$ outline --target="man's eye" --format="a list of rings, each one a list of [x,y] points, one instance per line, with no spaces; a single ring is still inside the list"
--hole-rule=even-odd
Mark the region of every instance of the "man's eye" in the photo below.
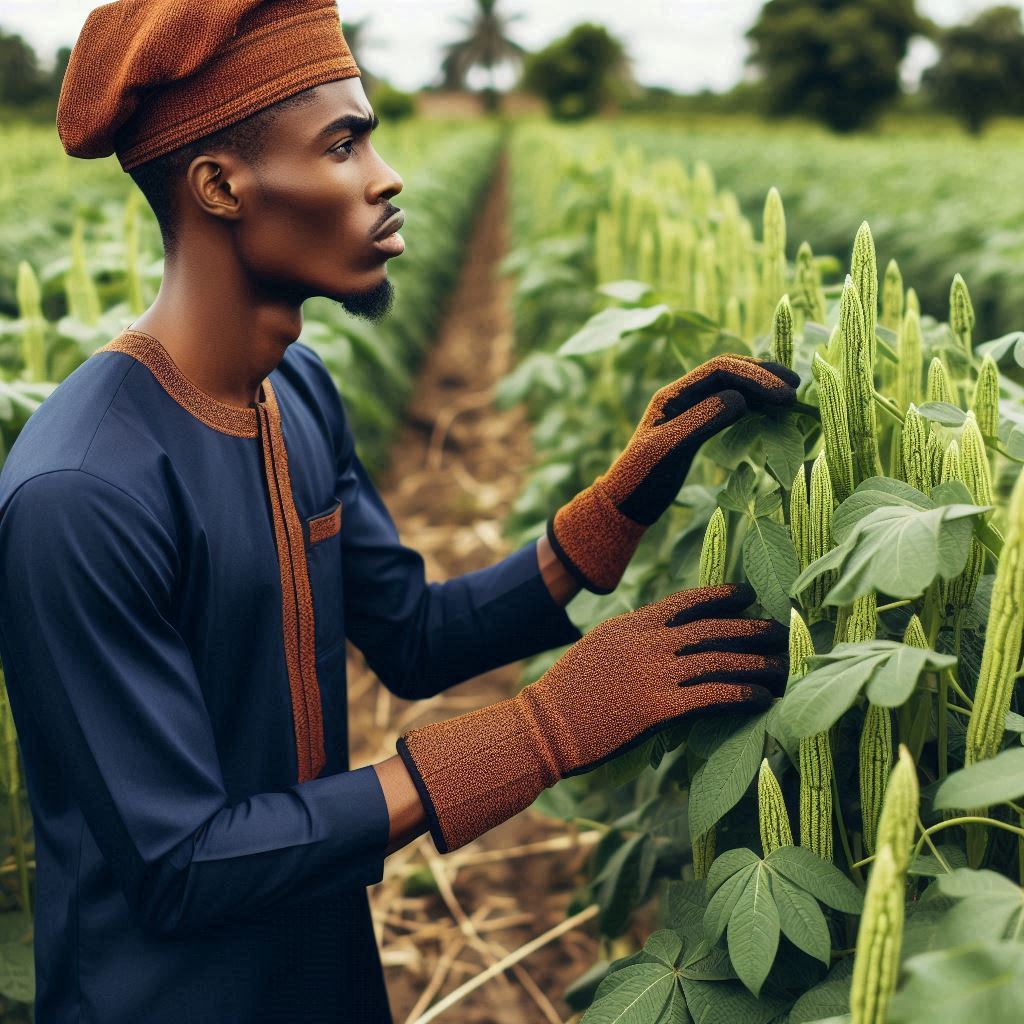
[[[344,147],[352,147],[355,143],[355,139],[349,139],[344,141],[337,146],[332,148],[329,152],[343,152],[350,156],[352,153],[352,148],[344,149]]]

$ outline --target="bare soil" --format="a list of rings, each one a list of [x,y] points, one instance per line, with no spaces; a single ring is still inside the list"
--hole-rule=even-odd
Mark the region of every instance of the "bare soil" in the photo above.
[[[491,404],[493,386],[512,366],[513,344],[509,281],[498,276],[497,267],[506,249],[506,167],[503,158],[468,247],[465,263],[435,345],[427,356],[379,487],[403,541],[423,554],[428,580],[448,578],[489,565],[511,552],[499,529],[532,458],[528,427],[522,410],[496,411]],[[395,1024],[411,1024],[432,1004],[513,951],[563,922],[593,838],[529,809],[459,850],[441,858],[427,833],[387,859],[383,881],[369,891]],[[443,1022],[522,1024],[567,1021],[574,1016],[560,994],[598,955],[597,930],[592,918],[532,952],[517,965],[494,976],[437,1018]],[[514,695],[522,663],[517,662],[458,685],[428,701],[406,702],[385,690],[355,648],[349,647],[351,766],[355,768],[394,756],[397,736],[411,727],[452,717]],[[404,891],[425,874],[429,891]]]

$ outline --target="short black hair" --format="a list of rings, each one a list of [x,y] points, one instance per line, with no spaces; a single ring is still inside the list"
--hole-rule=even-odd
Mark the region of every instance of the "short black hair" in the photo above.
[[[271,126],[280,114],[291,108],[305,105],[314,99],[315,86],[275,103],[244,119],[127,171],[142,192],[155,214],[160,229],[166,256],[176,255],[179,239],[177,231],[179,213],[175,186],[184,175],[193,159],[205,152],[224,151],[235,153],[249,165],[258,169],[262,163]]]

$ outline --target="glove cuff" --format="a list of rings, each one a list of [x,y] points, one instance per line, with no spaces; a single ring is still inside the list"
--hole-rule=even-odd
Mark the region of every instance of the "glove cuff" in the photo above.
[[[532,804],[542,791],[557,782],[561,776],[557,760],[535,716],[532,704],[520,695],[460,716],[402,733],[396,745],[425,808],[430,834],[439,853],[444,854],[458,849]]]
[[[584,588],[598,594],[609,594],[616,588],[643,535],[649,527],[633,520],[619,511],[601,486],[599,479],[586,488],[558,510],[547,524],[547,535],[553,549],[568,570]]]

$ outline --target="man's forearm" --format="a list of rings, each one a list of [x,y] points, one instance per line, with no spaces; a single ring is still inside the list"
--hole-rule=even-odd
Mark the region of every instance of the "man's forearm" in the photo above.
[[[383,791],[390,819],[389,841],[385,852],[387,856],[406,845],[427,830],[426,813],[411,777],[400,755],[396,754],[391,758],[373,765]]]
[[[543,580],[556,603],[563,607],[582,589],[575,577],[571,574],[558,557],[545,534],[537,540],[537,557]]]

